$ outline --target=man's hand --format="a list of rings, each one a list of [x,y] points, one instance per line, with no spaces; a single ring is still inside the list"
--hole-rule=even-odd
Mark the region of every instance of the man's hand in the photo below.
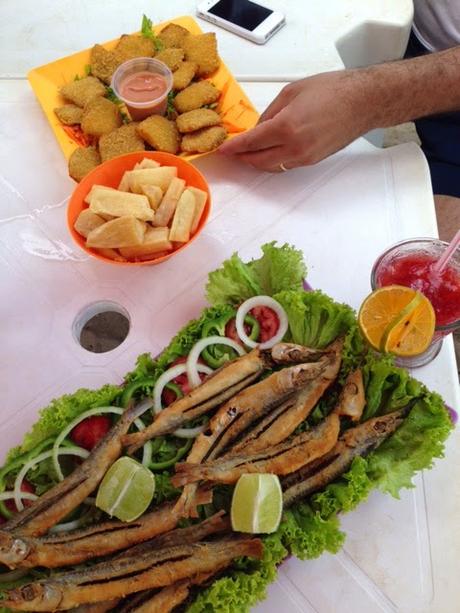
[[[287,169],[316,163],[342,148],[371,129],[386,127],[432,114],[460,110],[460,46],[449,50],[412,59],[378,65],[365,68],[324,73],[295,82],[285,87],[263,114],[257,127],[224,143],[219,149],[222,153],[235,156],[259,169],[274,172],[281,170],[281,163]]]
[[[344,147],[369,129],[369,122],[364,105],[359,102],[363,92],[359,71],[337,71],[310,77],[287,85],[264,112],[255,128],[224,143],[219,149],[221,153],[233,155],[259,169],[274,172],[279,171],[281,162],[287,169],[315,163]]]

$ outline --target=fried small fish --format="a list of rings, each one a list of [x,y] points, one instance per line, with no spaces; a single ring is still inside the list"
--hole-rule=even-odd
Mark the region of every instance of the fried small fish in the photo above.
[[[331,344],[323,349],[312,348],[293,343],[282,342],[275,345],[272,350],[272,357],[276,364],[287,365],[297,363],[313,362],[317,361],[326,354],[341,353],[343,346],[343,338],[339,338]]]
[[[80,124],[81,122],[83,111],[80,107],[74,104],[67,104],[60,107],[55,108],[54,111],[59,120],[65,125],[71,125]]]
[[[90,604],[84,604],[70,610],[70,613],[107,613],[110,611],[115,611],[117,606],[119,602],[119,599],[115,599],[113,600],[96,603]]]
[[[159,115],[152,115],[137,125],[137,133],[142,138],[152,147],[157,150],[176,154],[179,148],[180,138],[175,122]]]
[[[273,373],[264,379],[247,387],[232,397],[222,405],[208,423],[206,430],[197,437],[187,457],[187,462],[195,464],[213,460],[218,457],[254,423],[287,399],[310,381],[320,376],[327,364],[328,358],[326,357],[316,363],[302,364],[282,369]],[[195,516],[196,510],[196,498],[197,483],[189,483],[184,488],[177,504],[182,509],[178,511],[186,516]]]
[[[156,59],[166,64],[171,71],[177,70],[184,59],[184,51],[179,48],[169,48],[161,51],[156,54]]]
[[[138,556],[149,551],[175,547],[181,545],[195,543],[206,539],[206,537],[220,533],[231,533],[231,525],[230,518],[225,515],[224,511],[219,511],[213,515],[199,523],[191,525],[185,528],[177,528],[164,533],[149,540],[140,543],[123,551],[117,555],[117,559],[129,556]],[[210,490],[201,489],[199,492],[200,501],[210,500],[206,496]]]
[[[217,483],[231,484],[236,482],[241,475],[252,473],[267,473],[281,475],[285,475],[293,472],[328,453],[335,445],[339,436],[340,422],[338,415],[331,414],[322,422],[318,426],[256,454],[243,454],[226,459],[218,459],[214,461],[201,464],[180,463],[176,465],[176,473],[171,482],[176,486],[181,486],[201,480],[211,481]]]
[[[143,515],[138,519],[129,524],[119,521],[106,521],[91,527],[64,533],[47,535],[39,538],[28,537],[0,531],[0,562],[4,563],[11,568],[33,568],[37,566],[49,568],[79,564],[96,556],[108,555],[114,552],[134,546],[140,542],[171,530],[175,527],[179,517],[174,511],[174,506],[170,503]],[[16,551],[15,556],[11,555],[12,550]]]
[[[189,31],[181,26],[172,22],[160,31],[158,38],[164,47],[165,48],[182,48],[183,43],[184,39],[190,35]]]
[[[202,128],[218,125],[221,120],[220,115],[215,111],[211,109],[196,109],[179,115],[176,121],[178,129],[181,133],[186,133],[193,132]]]
[[[175,96],[173,103],[176,109],[180,113],[184,113],[202,107],[202,106],[216,102],[220,95],[220,92],[211,82],[204,80],[194,83],[193,83],[184,89]]]
[[[115,55],[124,61],[138,57],[153,57],[155,54],[155,45],[152,39],[134,34],[129,35],[125,34],[121,36],[114,50]]]
[[[190,84],[194,77],[198,69],[198,64],[195,62],[186,61],[182,61],[177,69],[173,73],[173,91],[180,91],[186,88]]]
[[[261,375],[264,369],[271,364],[269,353],[255,349],[244,355],[228,362],[209,377],[200,385],[193,389],[185,396],[175,401],[157,415],[154,421],[141,431],[127,435],[124,439],[124,443],[128,447],[128,453],[133,453],[148,440],[174,431],[185,423],[194,419],[206,413],[232,397],[246,387]]]
[[[408,410],[407,407],[386,415],[371,419],[355,427],[348,429],[340,438],[335,446],[328,454],[314,462],[306,465],[282,479],[283,502],[286,507],[303,498],[319,490],[345,472],[351,465],[355,457],[367,455],[374,450],[401,425]]]
[[[92,75],[110,86],[111,78],[116,69],[123,61],[123,59],[113,52],[107,50],[102,46],[96,43],[91,50],[90,57],[90,62]]]
[[[299,424],[307,418],[325,392],[335,380],[338,374],[342,360],[341,353],[343,346],[343,339],[339,339],[323,350],[313,350],[302,346],[284,343],[275,346],[272,351],[272,356],[275,362],[294,363],[299,360],[318,360],[328,356],[329,362],[319,377],[310,382],[302,389],[270,413],[260,421],[232,447],[227,456],[243,453],[256,453],[281,442],[293,433]]]
[[[86,174],[101,163],[101,158],[96,148],[92,146],[88,147],[81,147],[75,150],[71,155],[68,162],[69,174],[75,181],[80,182]]]
[[[78,79],[68,83],[61,88],[60,92],[62,96],[76,105],[82,108],[95,97],[104,96],[106,92],[104,85],[94,76],[88,76],[81,79]]]
[[[366,402],[363,378],[361,369],[357,369],[349,374],[341,391],[337,405],[333,410],[340,416],[345,416],[350,417],[351,421],[356,422],[360,420],[364,410]]]
[[[220,59],[217,50],[217,41],[215,33],[210,32],[202,34],[185,37],[183,43],[183,49],[185,53],[185,59],[189,61],[195,61],[198,65],[198,70],[197,75],[201,77],[207,76],[214,72],[220,65]]]
[[[98,137],[111,132],[122,125],[122,118],[118,106],[106,98],[102,97],[97,97],[89,102],[84,108],[81,121],[81,127],[84,133]]]
[[[236,557],[247,556],[259,559],[263,556],[263,545],[261,540],[254,538],[237,539],[198,543],[154,551],[135,557],[129,557],[105,561],[90,567],[65,573],[57,573],[47,579],[32,582],[11,590],[5,590],[2,605],[15,610],[30,611],[53,611],[57,609],[68,610],[83,604],[95,603],[123,597],[129,594],[155,588],[162,588],[200,574],[214,573],[228,566]]]
[[[114,157],[127,153],[146,149],[144,142],[137,133],[136,126],[138,125],[134,123],[129,124],[123,125],[111,132],[102,136],[99,141],[99,150],[102,161],[105,161]]]
[[[214,573],[203,573],[176,583],[170,586],[166,587],[155,593],[149,592],[140,599],[138,594],[134,602],[121,610],[120,613],[170,613],[180,604],[186,600],[193,585],[200,585],[206,582],[214,576]]]
[[[181,141],[181,150],[190,153],[194,152],[203,153],[211,151],[217,148],[221,144],[223,143],[227,136],[227,130],[221,126],[210,126],[184,135]]]

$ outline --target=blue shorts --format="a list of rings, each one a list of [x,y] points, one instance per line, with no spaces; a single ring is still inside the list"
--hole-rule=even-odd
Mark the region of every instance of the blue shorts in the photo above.
[[[448,195],[460,197],[460,112],[456,112],[426,117],[415,121],[417,132],[421,141],[421,147],[427,158],[430,168],[433,191],[436,194]],[[409,58],[430,53],[419,41],[412,31],[405,57]]]

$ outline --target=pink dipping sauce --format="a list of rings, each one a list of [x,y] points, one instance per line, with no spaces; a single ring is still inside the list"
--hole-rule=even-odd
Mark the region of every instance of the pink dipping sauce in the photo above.
[[[165,95],[168,89],[166,79],[161,75],[146,71],[140,71],[128,75],[120,80],[119,91],[123,99],[133,120],[141,120],[153,114],[164,114],[166,110],[167,102]],[[132,105],[150,103],[150,100],[153,104],[140,107]]]
[[[147,102],[160,98],[165,92],[167,88],[166,80],[163,76],[147,71],[143,71],[126,76],[120,84],[120,92],[123,97],[133,102]]]

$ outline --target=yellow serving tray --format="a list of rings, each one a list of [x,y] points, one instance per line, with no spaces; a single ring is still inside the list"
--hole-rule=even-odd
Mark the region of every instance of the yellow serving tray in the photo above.
[[[61,87],[74,79],[76,75],[83,76],[85,72],[85,68],[90,62],[90,49],[85,50],[33,69],[27,75],[28,79],[64,154],[67,160],[79,145],[64,129],[54,112],[54,108],[66,103],[59,92]],[[222,116],[223,122],[229,133],[229,138],[251,128],[257,123],[259,116],[256,110],[242,89],[225,64],[221,61],[219,69],[209,79],[221,92],[218,109]],[[153,28],[156,34],[170,22],[180,25],[194,34],[201,34],[202,30],[194,19],[188,16],[182,16],[160,24]],[[114,48],[119,38],[102,44],[106,49],[110,50]],[[192,159],[207,154],[180,154],[187,159]]]

